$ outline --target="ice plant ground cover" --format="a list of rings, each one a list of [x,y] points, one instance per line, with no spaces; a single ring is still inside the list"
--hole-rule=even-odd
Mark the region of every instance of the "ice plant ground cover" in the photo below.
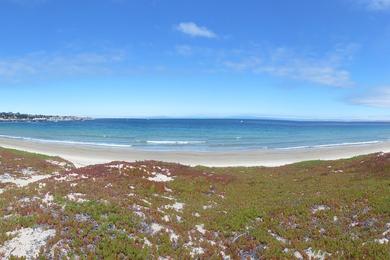
[[[0,258],[21,257],[32,259],[37,257],[61,259],[82,256],[96,256],[100,258],[141,259],[156,259],[160,257],[177,259],[196,258],[206,259],[273,258],[321,259],[328,258],[369,258],[390,259],[390,154],[376,154],[335,161],[313,161],[272,168],[260,167],[209,168],[203,167],[191,167],[154,161],[130,163],[120,162],[76,168],[70,163],[58,158],[0,148]]]

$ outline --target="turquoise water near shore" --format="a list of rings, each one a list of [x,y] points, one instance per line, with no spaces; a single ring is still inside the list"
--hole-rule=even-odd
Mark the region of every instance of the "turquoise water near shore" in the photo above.
[[[96,119],[84,121],[44,122],[0,122],[0,136],[5,137],[39,140],[45,142],[78,143],[82,144],[117,147],[131,147],[146,150],[187,150],[191,151],[226,150],[281,149],[294,149],[306,147],[334,146],[369,143],[373,143],[390,140],[390,123],[386,122],[322,122],[271,120],[239,119]]]

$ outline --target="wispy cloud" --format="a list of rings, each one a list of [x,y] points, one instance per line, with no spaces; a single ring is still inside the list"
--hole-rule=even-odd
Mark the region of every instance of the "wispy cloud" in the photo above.
[[[252,70],[254,71],[255,70],[260,66],[261,66],[261,59],[255,56],[251,56],[253,57],[248,57],[243,59],[239,61],[224,61],[223,64],[227,67],[231,69],[239,71]]]
[[[366,93],[356,97],[349,99],[350,103],[361,105],[369,106],[371,107],[390,108],[390,86],[386,87],[378,88],[373,91],[369,93]]]
[[[50,0],[0,0],[0,3],[8,3],[20,5],[25,6],[30,6],[42,4],[46,3]]]
[[[390,10],[390,0],[358,0],[358,2],[367,8],[367,9],[375,11],[379,11]]]
[[[187,45],[177,45],[176,47],[175,45],[175,50],[179,55],[188,56],[193,54],[193,48],[191,46]]]
[[[324,55],[306,55],[297,53],[290,49],[286,48],[277,48],[265,53],[264,52],[234,61],[229,60],[222,62],[227,68],[239,71],[249,71],[255,73],[268,74],[270,75],[304,81],[316,84],[337,87],[346,87],[354,85],[349,71],[344,68],[345,63],[351,59],[352,55],[356,48],[356,45],[348,45],[347,47],[341,48],[336,48],[335,50]]]
[[[0,58],[0,81],[15,82],[19,82],[29,78],[44,78],[60,76],[94,75],[100,75],[103,73],[111,73],[114,68],[113,66],[120,64],[124,61],[126,54],[122,51],[110,51],[106,52],[86,52],[70,53],[72,54],[56,52],[57,53],[39,52],[31,53],[17,57]]]
[[[174,27],[181,32],[192,37],[199,37],[212,38],[216,38],[217,36],[214,32],[207,28],[202,26],[199,26],[193,22],[183,22]]]

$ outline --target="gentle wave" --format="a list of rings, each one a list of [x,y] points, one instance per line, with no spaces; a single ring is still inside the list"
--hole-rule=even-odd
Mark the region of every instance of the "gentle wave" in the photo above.
[[[73,144],[78,145],[101,146],[107,147],[128,148],[135,146],[129,144],[117,144],[113,143],[93,142],[78,141],[66,140],[54,140],[35,138],[16,136],[4,135],[0,135],[3,138],[24,140],[40,142],[51,143]],[[284,150],[305,149],[326,148],[344,146],[362,145],[373,144],[377,144],[385,141],[374,140],[376,141],[349,142],[315,145],[308,145],[272,148],[265,146],[259,147],[256,149],[267,149]],[[193,140],[195,141],[175,140],[148,140],[143,142],[147,144],[155,147],[162,146],[188,145],[186,146],[195,145],[199,145],[209,143],[206,141],[201,141]],[[232,144],[214,144],[208,147],[219,146],[226,147]],[[245,150],[245,148],[242,149]]]
[[[128,148],[133,146],[131,145],[118,144],[108,143],[86,142],[78,141],[74,141],[54,140],[42,139],[36,138],[24,137],[14,136],[4,135],[0,135],[0,137],[5,138],[14,139],[25,140],[41,142],[50,143],[55,143],[70,144],[83,145],[98,146],[113,147],[117,147]]]
[[[343,146],[363,145],[368,144],[374,144],[381,143],[384,141],[379,141],[375,140],[377,141],[371,141],[353,142],[346,142],[342,143],[326,144],[319,145],[305,146],[297,146],[280,148],[276,148],[274,149],[281,150],[288,150],[299,149],[318,148],[334,147]]]
[[[153,141],[149,140],[145,142],[149,144],[160,145],[182,145],[199,144],[203,144],[207,142],[205,141]]]

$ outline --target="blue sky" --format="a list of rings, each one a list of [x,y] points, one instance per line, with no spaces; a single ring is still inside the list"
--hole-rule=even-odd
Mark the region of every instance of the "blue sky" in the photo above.
[[[0,0],[0,111],[15,111],[33,113],[83,115],[101,117],[151,117],[158,116],[181,117],[246,117],[250,116],[307,119],[390,119],[390,0],[296,0],[232,1],[94,0]]]

